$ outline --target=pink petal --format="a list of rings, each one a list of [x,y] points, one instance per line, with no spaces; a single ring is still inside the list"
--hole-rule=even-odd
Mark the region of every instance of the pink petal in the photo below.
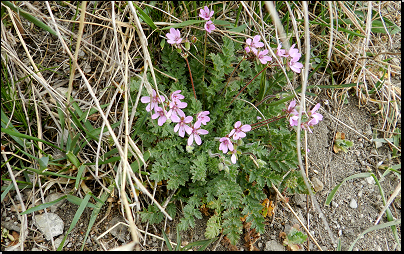
[[[231,155],[231,160],[233,164],[236,164],[236,159],[237,161],[236,155],[233,153],[232,157]]]
[[[184,128],[186,132],[190,135],[192,132],[192,128],[187,125],[185,125]]]
[[[193,135],[195,134],[191,134],[189,137],[187,142],[188,146],[191,146],[193,142]]]
[[[201,145],[202,141],[199,135],[195,135],[194,140],[195,138],[195,142],[199,145]]]
[[[165,116],[161,116],[158,120],[158,125],[161,126],[166,122],[167,118]]]
[[[177,132],[179,130],[180,124],[177,124],[174,128],[174,132]]]
[[[184,137],[185,133],[185,132],[184,128],[180,128],[182,129],[179,129],[179,136]]]
[[[197,129],[197,133],[203,135],[209,134],[208,133],[208,131],[203,129],[199,129],[198,131]]]
[[[249,125],[243,125],[241,128],[241,129],[243,132],[247,132],[251,130],[251,126]]]
[[[150,101],[150,97],[148,96],[143,96],[145,97],[141,97],[141,102],[144,103],[149,103]]]
[[[185,117],[184,121],[185,123],[189,123],[192,122],[193,118],[192,116],[189,116]]]
[[[235,128],[239,128],[241,125],[241,121],[237,121],[234,125]]]

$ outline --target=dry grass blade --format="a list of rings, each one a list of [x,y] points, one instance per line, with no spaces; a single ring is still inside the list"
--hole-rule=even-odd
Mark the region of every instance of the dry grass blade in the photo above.
[[[28,219],[26,214],[24,214],[21,218],[21,216],[17,208],[17,213],[18,217],[21,222],[21,231],[20,240],[16,248],[17,248],[19,244],[21,252],[22,251],[24,251],[24,243],[28,233]],[[26,211],[26,207],[25,206],[18,186],[10,165],[8,162],[7,156],[3,153],[2,152],[2,156],[5,162],[6,162],[6,166],[8,170],[9,175],[15,188],[17,195],[18,198],[20,202],[22,210],[22,212]]]
[[[401,189],[401,181],[396,187],[394,191],[386,203],[382,210],[379,214],[375,222],[375,224],[376,226],[379,222],[381,218],[390,205],[398,195],[400,193]]]
[[[303,77],[304,82],[302,83],[302,87],[300,99],[301,102],[299,110],[299,116],[303,115],[302,114],[303,108],[305,108],[305,94],[307,85],[308,77],[310,54],[310,36],[309,32],[308,11],[307,2],[303,2],[303,7],[305,26],[305,39],[306,47],[305,45],[306,52],[306,56]],[[301,117],[299,117],[297,127],[297,146],[296,144],[299,165],[305,184],[309,192],[315,207],[316,208],[329,235],[332,243],[335,244],[335,239],[331,231],[324,215],[321,210],[319,206],[308,182],[302,162],[300,137],[301,129]]]

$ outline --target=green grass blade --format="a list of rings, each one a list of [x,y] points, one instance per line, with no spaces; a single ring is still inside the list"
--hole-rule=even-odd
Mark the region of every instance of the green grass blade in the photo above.
[[[75,184],[75,190],[78,190],[80,181],[81,179],[81,177],[83,173],[86,166],[85,165],[81,165],[78,169],[77,176]]]
[[[348,180],[354,179],[357,178],[365,178],[373,175],[371,174],[373,173],[361,173],[357,174],[350,176],[346,178],[331,191],[329,195],[328,195],[326,200],[325,205],[329,206],[331,202],[337,191],[342,184]]]
[[[67,200],[72,203],[77,205],[81,206],[81,205],[83,201],[83,200],[78,197],[68,194],[67,195]],[[96,208],[96,205],[95,205],[91,203],[87,203],[88,207],[92,208]]]
[[[64,245],[64,243],[68,235],[75,226],[79,220],[84,210],[87,206],[88,203],[89,205],[89,200],[91,196],[90,193],[87,193],[80,205],[76,213],[68,230],[57,250],[57,251],[61,251]]]
[[[162,230],[163,237],[165,241],[169,251],[173,251],[171,244],[164,230]]]
[[[56,32],[50,27],[30,14],[27,12],[18,7],[17,7],[9,1],[3,1],[2,3],[11,9],[15,12],[34,24],[46,31],[47,31],[53,35],[57,36]]]
[[[156,26],[150,17],[139,7],[134,3],[133,2],[134,7],[138,10],[138,13],[142,20],[146,22],[153,30],[156,30],[157,28]]]
[[[47,203],[41,204],[37,206],[30,208],[20,214],[22,215],[32,213],[41,210],[43,210],[67,198],[67,195],[65,195],[53,201]]]
[[[10,129],[18,133],[18,131],[12,124],[10,120],[5,113],[1,109],[1,126],[3,127],[2,129],[7,127],[7,129]],[[23,148],[25,147],[24,142],[22,139],[17,136],[10,136]],[[9,124],[6,126],[7,122]]]
[[[375,181],[377,186],[378,186],[380,194],[382,197],[383,204],[385,207],[386,203],[386,200],[382,186],[381,186],[379,181],[376,176],[372,173],[372,177],[373,177]],[[399,241],[397,229],[395,225],[392,225],[391,227],[393,235],[394,235],[395,239],[396,240],[399,245],[400,243],[400,241]],[[386,216],[388,221],[391,222],[394,220],[392,213],[389,207],[388,209],[387,207],[386,212]]]
[[[41,172],[42,171],[45,170],[48,166],[49,161],[49,157],[45,156],[43,158],[42,156],[39,160],[38,158],[38,163],[40,167]]]
[[[86,241],[91,230],[102,207],[105,203],[105,202],[112,192],[114,187],[114,184],[111,184],[108,188],[108,190],[110,190],[109,194],[108,192],[104,192],[101,197],[101,200],[97,202],[96,207],[93,211],[90,217],[89,223],[87,229],[83,242],[83,243],[80,250],[83,251]]]
[[[180,28],[196,24],[198,24],[206,22],[205,20],[189,20],[182,22],[174,25],[163,28],[160,30],[166,30],[172,28]]]
[[[69,161],[78,168],[80,167],[80,162],[76,156],[70,151],[66,153],[66,155]]]
[[[23,138],[40,142],[44,143],[53,147],[63,152],[65,152],[64,150],[49,142],[45,140],[34,137],[24,134],[17,132],[14,131],[9,129],[1,128],[1,132],[8,134],[13,137],[13,136],[21,138]]]
[[[397,220],[381,224],[376,225],[369,228],[361,233],[360,234],[353,242],[350,246],[348,250],[348,251],[352,251],[353,248],[356,243],[361,237],[370,232],[376,230],[382,229],[388,227],[394,226],[400,224],[401,224],[401,219],[397,219]]]
[[[1,201],[2,203],[5,197],[8,193],[13,187],[13,185],[11,182],[3,192],[2,192],[1,197]]]
[[[188,244],[189,245],[184,246],[183,250],[185,251],[189,250],[189,249],[194,247],[201,246],[198,250],[198,251],[202,251],[206,249],[209,245],[210,244],[216,240],[217,240],[217,237],[215,237],[215,238],[203,240],[196,241]]]
[[[175,249],[175,251],[180,251],[181,247],[181,239],[179,227],[177,226],[176,230],[177,236],[177,245]]]

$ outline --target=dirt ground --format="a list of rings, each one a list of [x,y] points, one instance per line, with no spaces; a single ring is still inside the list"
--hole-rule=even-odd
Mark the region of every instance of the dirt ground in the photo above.
[[[328,206],[324,205],[327,196],[335,186],[347,177],[359,173],[372,172],[380,179],[385,170],[377,169],[380,164],[394,165],[401,162],[391,159],[391,150],[385,142],[378,148],[374,142],[365,140],[364,136],[371,141],[374,134],[381,134],[375,129],[382,129],[383,119],[380,114],[372,115],[378,112],[378,106],[370,102],[364,107],[358,108],[358,99],[353,90],[347,91],[348,97],[346,103],[337,102],[326,90],[322,90],[318,97],[311,99],[322,104],[324,119],[317,125],[312,134],[308,133],[308,165],[309,179],[313,182],[322,182],[323,188],[315,193],[316,200],[325,216],[335,239],[341,238],[342,250],[347,250],[351,243],[359,234],[373,225],[383,205],[378,187],[369,179],[356,179],[345,182],[334,197],[332,205]],[[124,226],[100,236],[120,221],[126,222],[122,216],[121,207],[117,202],[105,204],[101,211],[85,245],[84,250],[98,251],[109,250],[130,242],[131,238],[128,229]],[[279,235],[299,222],[282,202],[278,201],[274,217],[267,218],[266,232],[259,236],[254,245],[259,250],[286,250]],[[308,212],[306,204],[306,195],[289,195],[289,204],[306,224],[309,213],[309,229],[323,250],[336,250],[315,208],[310,204]],[[354,250],[383,251],[399,250],[390,228],[369,232],[355,244]],[[63,250],[74,251],[80,250],[92,211],[87,207],[77,225],[68,236]],[[51,242],[46,240],[33,223],[32,215],[28,215],[28,238],[25,242],[24,250],[53,250]],[[1,225],[11,231],[19,231],[20,224],[10,199],[6,198],[1,205]],[[196,227],[181,233],[183,244],[205,239],[204,234],[208,217],[204,216],[202,220],[196,220]],[[68,229],[78,207],[66,201],[55,211],[64,222],[64,233],[57,238],[62,238]],[[346,138],[355,144],[346,153],[333,151],[333,138],[336,132],[344,132]],[[221,238],[210,245],[207,250],[247,250],[243,234],[236,247],[230,246]],[[167,250],[163,241],[148,235],[145,239],[141,237],[141,246],[143,250]],[[386,200],[401,181],[394,174],[390,174],[381,181]],[[176,242],[175,229],[181,215],[177,214],[173,222],[167,221],[168,235],[172,242]],[[401,193],[392,204],[391,210],[395,219],[401,218]],[[148,232],[162,238],[161,232],[165,222],[155,225],[148,225]],[[2,237],[1,251],[10,250],[10,240]],[[401,88],[401,76],[395,76],[392,80],[392,85]],[[303,249],[318,250],[311,240],[309,246],[305,243]],[[146,230],[146,224],[136,220],[137,227],[142,230]],[[401,243],[401,225],[397,225],[399,239]],[[350,207],[353,199],[358,203],[356,208]],[[11,192],[15,203],[17,199],[15,192]],[[388,222],[384,215],[380,223]],[[396,46],[395,51],[401,51],[401,46]],[[342,123],[333,119],[338,118]]]

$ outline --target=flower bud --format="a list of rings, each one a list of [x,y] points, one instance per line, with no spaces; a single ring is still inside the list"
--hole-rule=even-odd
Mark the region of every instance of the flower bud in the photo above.
[[[257,159],[257,162],[260,168],[266,165],[267,163],[264,161],[260,159]]]
[[[177,52],[181,54],[182,51],[181,48],[177,48]]]
[[[194,36],[191,37],[191,42],[194,43],[198,42],[197,41],[197,38]]]
[[[224,168],[224,164],[222,163],[218,163],[218,167],[219,171],[223,170]]]
[[[187,41],[185,43],[185,49],[189,51],[190,49],[190,43],[191,42]]]
[[[244,144],[244,143],[241,138],[236,141],[236,142],[238,146],[240,146]]]
[[[187,144],[186,149],[186,150],[188,153],[192,153],[194,149],[194,146],[188,146]]]
[[[227,166],[225,166],[224,169],[226,172],[227,173],[229,173],[229,167]]]

